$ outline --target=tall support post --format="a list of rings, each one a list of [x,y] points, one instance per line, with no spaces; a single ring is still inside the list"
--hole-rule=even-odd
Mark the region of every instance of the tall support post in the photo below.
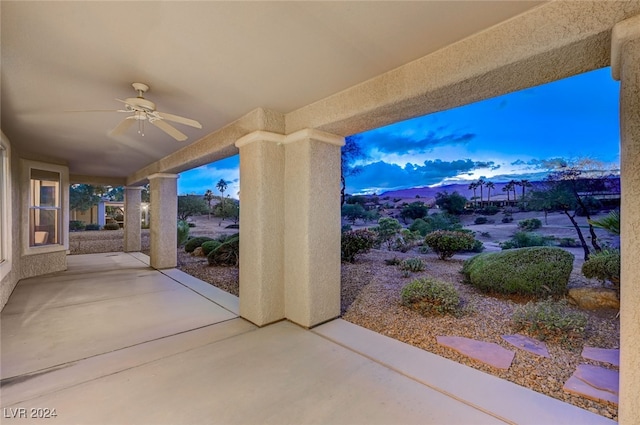
[[[284,213],[285,219],[284,239],[285,243],[285,313],[288,320],[309,328],[340,316],[340,167],[341,148],[345,138],[315,130],[305,129],[286,136],[285,141]]]
[[[151,205],[150,210],[151,219],[150,224],[150,266],[157,269],[174,268],[177,264],[177,181],[178,175],[172,174],[157,173],[149,176]]]
[[[285,136],[263,131],[257,131],[239,139],[236,144],[240,152],[240,259],[240,315],[258,326],[262,326],[283,319],[285,315],[284,294],[284,174],[285,164],[283,142]]]
[[[640,415],[640,336],[640,263],[640,198],[640,15],[618,23],[614,28],[612,35],[612,73],[615,79],[620,80],[621,188],[621,267],[620,346],[621,350],[620,365],[619,424],[636,424]]]
[[[139,252],[141,249],[141,195],[142,187],[125,187],[124,206],[125,215],[124,220],[124,252]]]

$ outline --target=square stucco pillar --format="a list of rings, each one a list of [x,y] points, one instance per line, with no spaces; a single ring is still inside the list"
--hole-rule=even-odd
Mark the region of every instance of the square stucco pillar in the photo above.
[[[124,209],[125,213],[124,222],[124,252],[139,252],[141,249],[141,195],[142,187],[125,187],[124,201],[125,201]]]
[[[340,316],[340,200],[341,148],[345,138],[314,130],[305,129],[285,137],[285,179],[284,183],[285,227],[285,312],[286,318],[302,326],[309,328]]]
[[[257,131],[238,140],[236,144],[240,152],[240,268],[239,273],[240,291],[239,304],[241,316],[255,324],[262,326],[285,318],[283,261],[284,249],[284,149],[282,145],[285,136],[263,131]]]
[[[615,79],[620,80],[621,190],[621,279],[620,314],[620,368],[619,423],[623,425],[628,424],[637,424],[640,417],[640,333],[640,211],[640,133],[640,15],[616,24],[612,36],[612,72]]]
[[[157,173],[149,176],[151,201],[150,206],[150,266],[156,269],[174,268],[177,264],[177,181],[178,175],[172,174]]]

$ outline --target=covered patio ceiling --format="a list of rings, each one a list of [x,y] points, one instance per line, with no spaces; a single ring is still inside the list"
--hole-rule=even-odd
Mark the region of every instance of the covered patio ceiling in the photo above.
[[[2,129],[20,155],[69,164],[70,174],[122,179],[233,122],[258,107],[288,114],[450,45],[544,3],[535,1],[363,2],[235,2],[227,1],[175,2],[148,1],[140,2],[38,2],[4,1],[0,4],[2,49],[1,104]],[[174,126],[189,137],[181,143],[147,123],[142,137],[134,126],[121,136],[108,135],[126,115],[114,112],[74,112],[85,110],[117,110],[124,106],[116,100],[135,96],[132,82],[143,82],[151,87],[145,97],[155,103],[159,111],[192,118],[202,123],[202,130],[178,124]]]

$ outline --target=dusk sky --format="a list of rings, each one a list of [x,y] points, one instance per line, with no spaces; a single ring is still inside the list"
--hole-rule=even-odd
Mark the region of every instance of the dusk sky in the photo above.
[[[617,167],[619,163],[619,83],[612,79],[610,67],[458,108],[400,122],[357,135],[366,157],[355,163],[362,168],[360,173],[347,179],[347,193],[381,193],[387,190],[463,182],[485,177],[497,182],[519,179],[539,180],[544,177],[549,164],[558,159],[593,158]],[[178,194],[203,194],[208,188],[218,194],[215,185],[221,178],[229,182],[226,194],[236,198],[239,191],[239,157],[235,156],[182,173],[178,182]]]

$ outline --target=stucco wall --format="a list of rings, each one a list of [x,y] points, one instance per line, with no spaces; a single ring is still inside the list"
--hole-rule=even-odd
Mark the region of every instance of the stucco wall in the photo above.
[[[20,279],[59,271],[67,269],[66,256],[66,248],[57,251],[39,254],[24,255],[21,246],[23,227],[23,222],[28,215],[23,198],[23,192],[27,190],[27,182],[23,181],[24,174],[20,168],[21,159],[16,151],[12,148],[10,158],[10,203],[8,207],[12,212],[11,224],[7,235],[3,234],[2,238],[9,238],[11,245],[11,265],[10,270],[2,279],[0,283],[0,310],[4,307]],[[68,191],[63,188],[62,217],[63,241],[68,246],[68,195]],[[11,148],[10,141],[2,134],[3,141]],[[66,175],[63,179],[63,187],[68,180]]]

